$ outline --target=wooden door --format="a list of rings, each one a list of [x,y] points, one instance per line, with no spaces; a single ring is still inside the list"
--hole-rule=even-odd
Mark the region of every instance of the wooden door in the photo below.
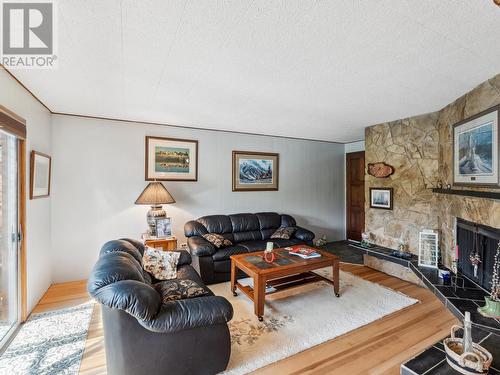
[[[365,214],[364,210],[365,198],[364,186],[365,164],[365,151],[346,154],[346,231],[347,239],[357,240],[361,241],[361,234],[364,230]]]

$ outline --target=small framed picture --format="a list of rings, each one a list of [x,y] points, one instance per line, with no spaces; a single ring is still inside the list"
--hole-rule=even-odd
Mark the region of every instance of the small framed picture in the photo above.
[[[46,197],[50,197],[51,177],[51,156],[32,150],[30,157],[30,199],[34,199]]]
[[[160,219],[156,219],[155,224],[156,222],[156,237],[161,238],[171,237],[172,233],[171,218],[158,218]]]
[[[370,208],[376,208],[392,210],[393,208],[393,188],[370,188]]]
[[[198,141],[190,140],[158,137],[146,136],[145,173],[145,180],[150,181],[197,181],[198,171]]]

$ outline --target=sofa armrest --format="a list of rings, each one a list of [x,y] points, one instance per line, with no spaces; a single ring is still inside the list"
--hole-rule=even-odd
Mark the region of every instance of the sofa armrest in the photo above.
[[[295,237],[296,238],[302,241],[307,242],[311,242],[314,238],[315,237],[314,233],[304,228],[300,227],[297,226],[297,229],[294,235]]]
[[[187,242],[188,246],[192,253],[198,256],[210,256],[214,254],[217,250],[212,243],[199,236],[188,237]]]
[[[188,265],[190,265],[192,262],[192,258],[190,254],[185,250],[176,250],[175,252],[181,253],[180,254],[180,255],[177,266]]]
[[[172,301],[162,304],[157,315],[153,318],[149,320],[144,320],[138,319],[138,322],[147,329],[154,332],[163,333],[170,333],[210,325],[224,324],[231,320],[233,316],[233,310],[232,306],[224,297],[216,296],[206,296],[194,298]]]

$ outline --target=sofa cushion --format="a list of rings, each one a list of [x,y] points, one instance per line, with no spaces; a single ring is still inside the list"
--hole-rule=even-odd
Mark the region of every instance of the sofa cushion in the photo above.
[[[229,215],[232,225],[232,229],[233,233],[242,232],[257,231],[260,229],[258,217],[254,214],[244,213]]]
[[[245,247],[248,251],[248,252],[261,251],[265,250],[267,241],[259,240],[257,241],[249,241],[238,243],[239,246]]]
[[[275,248],[281,248],[295,245],[303,243],[303,241],[294,238],[292,239],[273,239],[273,242],[275,246]]]
[[[203,296],[208,294],[205,288],[201,286],[194,281],[188,279],[180,280],[177,279],[173,280],[168,280],[160,282],[154,285],[154,287],[159,294],[161,299],[162,303],[166,303],[172,301],[196,297]]]
[[[232,224],[229,216],[223,215],[212,215],[208,216],[204,216],[196,220],[205,227],[208,233],[216,233],[220,234],[227,233],[232,233]]]
[[[179,258],[181,254],[177,252],[158,250],[151,248],[146,248],[143,258],[143,266],[146,271],[153,275],[156,279],[161,280],[174,279],[177,275],[177,265]]]
[[[262,213],[257,213],[254,215],[258,218],[260,227],[261,230],[270,229],[275,229],[281,226],[281,215],[278,214],[273,212],[260,212]]]
[[[249,231],[247,232],[237,232],[233,234],[234,242],[238,243],[239,242],[261,240],[263,239],[261,231]]]
[[[216,233],[210,233],[203,235],[203,239],[204,238],[211,243],[217,248],[219,249],[219,248],[232,245],[232,242],[221,235]]]
[[[286,214],[282,214],[281,217],[281,227],[291,227],[296,226],[296,222],[294,218],[291,216]]]
[[[296,231],[296,228],[294,227],[283,227],[279,228],[272,234],[270,238],[273,239],[290,239],[295,231]]]
[[[226,247],[218,250],[216,253],[212,255],[212,259],[215,261],[225,260],[230,259],[230,256],[233,255],[244,253],[248,253],[248,249],[246,247],[238,245],[233,245],[235,246]]]

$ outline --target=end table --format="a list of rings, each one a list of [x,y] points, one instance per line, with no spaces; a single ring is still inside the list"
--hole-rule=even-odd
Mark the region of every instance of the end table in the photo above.
[[[144,242],[145,245],[151,247],[159,249],[166,251],[170,251],[177,250],[177,241],[176,237],[171,237],[167,238],[153,238],[145,239]]]

